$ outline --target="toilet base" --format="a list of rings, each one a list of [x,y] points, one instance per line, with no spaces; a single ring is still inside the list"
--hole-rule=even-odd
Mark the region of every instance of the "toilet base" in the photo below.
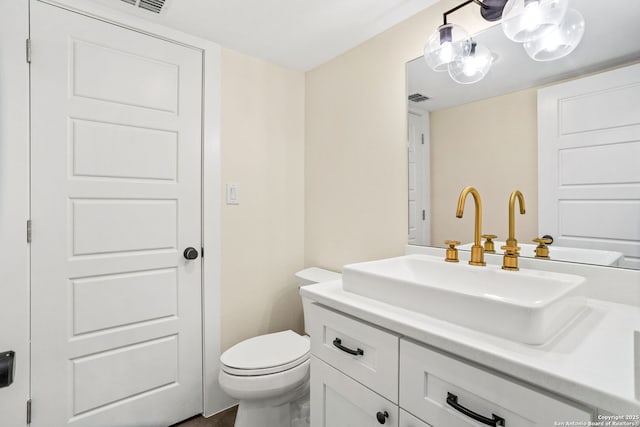
[[[272,399],[260,400],[240,400],[234,426],[235,427],[309,427],[309,381],[307,381],[284,395],[278,396]]]

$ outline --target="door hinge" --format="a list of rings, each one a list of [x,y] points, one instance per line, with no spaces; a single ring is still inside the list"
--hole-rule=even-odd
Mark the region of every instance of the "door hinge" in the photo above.
[[[27,63],[31,63],[32,52],[31,45],[31,41],[28,37],[28,39],[26,39],[26,61]]]
[[[426,220],[426,210],[422,210],[422,219],[423,221]]]
[[[26,404],[27,408],[26,419],[26,423],[29,424],[31,423],[32,405],[32,401],[33,400],[29,399]]]
[[[32,222],[31,220],[27,220],[27,243],[31,243],[32,237]]]
[[[424,134],[421,134],[421,142],[424,146]]]

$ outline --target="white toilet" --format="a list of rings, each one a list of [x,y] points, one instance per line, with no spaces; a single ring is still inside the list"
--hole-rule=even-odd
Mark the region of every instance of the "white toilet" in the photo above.
[[[225,351],[220,357],[221,367],[219,374],[219,382],[222,389],[231,397],[240,401],[234,427],[309,427],[309,384],[310,342],[308,336],[301,336],[290,330],[255,337],[239,343]],[[313,267],[301,271],[295,274],[299,287],[320,282],[339,279],[341,274]],[[303,311],[307,312],[307,305],[311,303],[303,298]],[[308,330],[305,317],[305,333]]]

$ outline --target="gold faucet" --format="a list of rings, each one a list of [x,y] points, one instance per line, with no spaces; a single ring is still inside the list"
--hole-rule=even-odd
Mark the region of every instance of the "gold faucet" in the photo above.
[[[509,227],[508,238],[506,242],[506,246],[517,247],[517,241],[515,237],[515,205],[516,199],[518,200],[520,209],[520,214],[525,214],[525,210],[524,195],[518,190],[516,190],[511,193],[509,201]]]
[[[470,186],[463,189],[459,197],[456,214],[456,217],[461,218],[463,217],[464,206],[467,195],[471,192],[475,203],[475,220],[474,243],[471,249],[471,259],[469,262],[470,265],[481,266],[487,265],[484,261],[484,250],[480,243],[482,212],[482,205],[479,193],[475,188]]]

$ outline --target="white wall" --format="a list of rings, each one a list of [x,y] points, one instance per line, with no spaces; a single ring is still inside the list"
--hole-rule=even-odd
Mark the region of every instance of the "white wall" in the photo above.
[[[304,267],[304,73],[279,66],[223,48],[222,55],[222,182],[240,184],[240,205],[222,205],[222,349],[255,335],[287,329],[303,331],[301,303],[293,274]]]
[[[442,23],[442,13],[459,2],[445,0],[401,23],[337,58],[308,72],[306,80],[305,229],[305,263],[338,270],[347,263],[403,254],[407,240],[407,116],[405,63],[423,54],[424,45],[430,33]]]

